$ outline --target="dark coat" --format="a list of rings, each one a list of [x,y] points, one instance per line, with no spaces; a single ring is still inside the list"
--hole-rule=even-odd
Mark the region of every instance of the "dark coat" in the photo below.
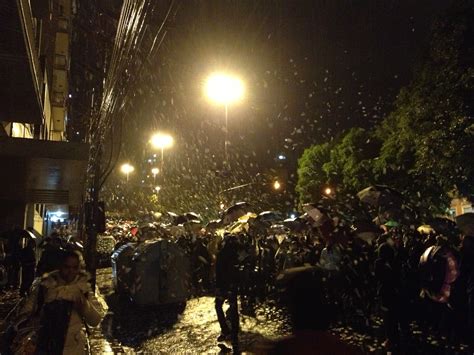
[[[222,291],[228,291],[235,290],[238,288],[240,281],[239,258],[238,251],[239,253],[239,245],[235,237],[228,237],[222,248],[218,253],[216,259],[216,287]]]

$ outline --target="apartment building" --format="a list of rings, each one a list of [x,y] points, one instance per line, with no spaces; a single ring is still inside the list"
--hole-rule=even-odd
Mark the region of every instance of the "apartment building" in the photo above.
[[[74,4],[72,0],[17,0],[5,2],[0,9],[0,120],[0,232],[18,226],[25,228],[32,228],[41,234],[47,234],[51,220],[66,219],[70,210],[79,210],[83,200],[89,146],[81,140],[72,142],[66,134],[70,94],[71,30]]]

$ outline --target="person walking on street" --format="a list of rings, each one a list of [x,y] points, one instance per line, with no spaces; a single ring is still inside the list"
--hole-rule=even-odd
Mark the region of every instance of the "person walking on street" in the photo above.
[[[56,233],[52,233],[51,237],[45,238],[45,242],[44,249],[39,260],[37,268],[37,276],[41,276],[46,273],[59,269],[59,263],[61,259],[61,243],[59,237]]]
[[[35,275],[36,260],[35,249],[35,241],[31,239],[28,239],[27,246],[20,251],[21,275],[20,296],[22,297],[26,296],[29,291],[34,279]]]
[[[40,313],[40,327],[36,347],[36,354],[44,354],[85,355],[86,337],[85,326],[96,326],[100,323],[102,316],[100,312],[93,307],[93,295],[88,274],[80,268],[80,257],[76,252],[67,251],[63,253],[59,270],[44,275],[38,287],[34,288],[20,313],[24,315],[30,315]]]
[[[386,348],[390,350],[396,349],[400,346],[399,326],[405,329],[404,320],[404,313],[403,304],[401,301],[401,279],[400,271],[395,259],[395,250],[389,243],[382,243],[378,250],[378,257],[375,262],[375,276],[379,283],[378,292],[378,296],[380,297],[381,305],[384,314],[383,319],[383,323],[387,339],[385,343]]]
[[[222,248],[218,253],[216,259],[216,290],[215,307],[218,320],[221,330],[221,334],[218,338],[218,341],[231,340],[234,353],[239,353],[238,335],[239,329],[239,318],[237,298],[239,285],[240,281],[239,260],[238,252],[239,248],[239,242],[235,236],[227,235],[224,240]],[[228,320],[223,310],[223,305],[226,300],[229,303]]]

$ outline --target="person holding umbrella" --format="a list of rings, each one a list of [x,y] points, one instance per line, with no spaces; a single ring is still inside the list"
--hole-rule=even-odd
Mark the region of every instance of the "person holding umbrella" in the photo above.
[[[463,235],[461,247],[460,279],[463,289],[465,289],[465,294],[467,301],[467,307],[468,335],[470,351],[474,353],[474,213],[466,213],[456,218],[456,222]]]

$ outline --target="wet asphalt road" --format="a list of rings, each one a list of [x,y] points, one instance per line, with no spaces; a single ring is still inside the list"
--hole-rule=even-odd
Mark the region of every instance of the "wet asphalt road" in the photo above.
[[[97,282],[101,293],[109,305],[109,311],[99,328],[92,330],[92,353],[97,354],[128,353],[156,354],[161,353],[218,353],[222,350],[218,345],[217,340],[220,330],[215,314],[213,297],[205,296],[189,300],[184,311],[169,307],[141,308],[127,302],[120,301],[113,291],[110,268],[99,270]],[[253,316],[241,315],[240,347],[243,352],[251,352],[254,346],[261,340],[275,338],[289,334],[290,330],[287,314],[281,306],[270,300],[257,306]],[[364,330],[343,326],[336,326],[330,330],[345,341],[358,347],[366,354],[386,354],[382,346],[383,334],[380,318],[373,317],[370,328]],[[466,348],[461,344],[452,344],[442,337],[436,337],[412,322],[411,327],[410,343],[406,345],[409,354],[467,354]]]
[[[214,298],[207,296],[200,297],[189,300],[183,312],[176,307],[139,307],[119,299],[113,292],[110,269],[100,269],[98,275],[97,282],[102,293],[110,307],[109,311],[102,323],[100,330],[110,344],[95,344],[96,351],[107,352],[119,352],[120,346],[124,352],[163,353],[218,353],[221,349],[216,342],[220,332],[214,309]],[[274,338],[288,334],[290,330],[286,313],[276,304],[269,301],[258,306],[255,310],[255,315],[251,316],[241,315],[240,347],[242,351],[250,351],[256,343],[266,338]]]

